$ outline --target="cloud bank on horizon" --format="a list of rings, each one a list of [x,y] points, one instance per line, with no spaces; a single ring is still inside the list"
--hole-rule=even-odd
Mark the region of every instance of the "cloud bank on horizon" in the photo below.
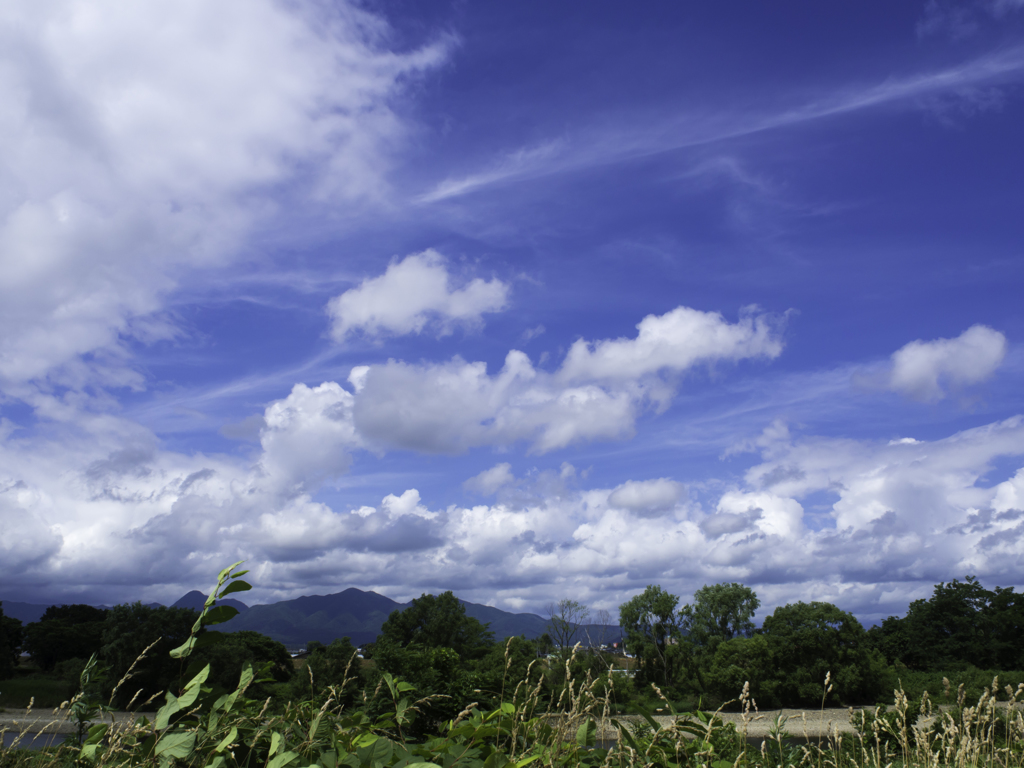
[[[611,610],[652,582],[687,598],[702,584],[738,580],[756,589],[766,608],[795,600],[830,600],[871,622],[900,611],[938,582],[971,574],[994,586],[1024,586],[1024,442],[1021,181],[1018,130],[1024,115],[1024,6],[980,1],[957,13],[930,0],[895,11],[883,2],[805,14],[749,2],[737,9],[601,6],[583,20],[566,8],[471,7],[441,1],[400,8],[263,0],[121,4],[67,0],[53,3],[8,2],[1,10],[0,211],[0,600],[173,600],[234,560],[247,559],[261,602],[358,586],[402,599],[441,589],[510,610],[536,610],[562,596]]]

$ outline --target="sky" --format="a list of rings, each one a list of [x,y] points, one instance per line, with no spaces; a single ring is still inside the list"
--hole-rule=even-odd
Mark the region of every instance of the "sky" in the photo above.
[[[701,585],[737,581],[757,591],[763,616],[794,600],[833,602],[870,625],[930,595],[935,584],[975,574],[985,586],[1024,587],[1024,2],[1014,0],[814,2],[472,3],[455,0],[52,0],[7,0],[0,9],[0,599],[28,602],[174,601],[189,589],[208,589],[220,568],[244,559],[255,604],[358,587],[402,601],[441,590],[507,610],[539,612],[563,597],[609,612],[653,583],[689,602]]]

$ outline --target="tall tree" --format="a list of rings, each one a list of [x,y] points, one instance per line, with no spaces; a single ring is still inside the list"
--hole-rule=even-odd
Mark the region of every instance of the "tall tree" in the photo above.
[[[6,679],[12,676],[18,660],[19,652],[23,637],[23,631],[21,621],[12,617],[3,616],[2,603],[0,602],[0,679]]]
[[[111,680],[116,684],[135,663],[130,680],[118,690],[117,704],[124,707],[138,691],[139,702],[168,690],[177,694],[184,665],[180,660],[169,658],[169,651],[184,642],[198,616],[196,611],[186,608],[150,607],[137,603],[117,605],[108,612],[104,624],[102,658],[109,668]],[[156,643],[142,659],[139,655],[154,642]]]
[[[755,628],[752,619],[761,604],[754,591],[740,583],[720,583],[711,586],[705,585],[694,593],[694,603],[685,605],[680,612],[682,630],[687,633],[695,645],[706,648],[712,655],[719,642],[739,637],[752,637]]]
[[[676,608],[680,598],[663,590],[660,586],[650,585],[642,592],[619,607],[619,621],[626,635],[626,649],[639,660],[638,677],[647,682],[667,683],[672,680],[675,664],[674,654],[669,646],[678,643],[681,633]]]
[[[45,670],[52,670],[57,663],[75,658],[85,660],[102,649],[103,641],[103,631],[107,610],[84,604],[49,606],[39,621],[28,624],[25,629],[25,649],[31,656],[33,661]]]
[[[548,605],[547,612],[549,617],[548,628],[548,633],[557,647],[565,649],[580,641],[579,630],[589,616],[589,608],[575,600],[565,598]]]
[[[786,706],[813,705],[821,701],[825,691],[824,684],[827,674],[833,687],[828,699],[852,704],[872,701],[881,692],[886,679],[884,658],[869,642],[864,628],[854,616],[832,604],[823,602],[797,603],[779,607],[765,619],[760,632],[768,640],[772,668],[777,678],[774,687],[779,703]]]

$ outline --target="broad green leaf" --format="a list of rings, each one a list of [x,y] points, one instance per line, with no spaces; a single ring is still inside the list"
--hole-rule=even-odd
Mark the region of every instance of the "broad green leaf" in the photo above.
[[[88,735],[85,743],[88,745],[91,744],[99,744],[105,735],[110,725],[102,722],[91,726],[88,731]]]
[[[222,584],[236,567],[242,564],[244,561],[239,561],[221,571],[218,576],[218,585]]]
[[[271,740],[271,744],[269,749],[268,756],[274,756],[280,746],[282,739],[281,734],[276,731],[272,733]]]
[[[201,691],[201,685],[208,678],[210,671],[210,664],[207,664],[200,672],[187,683],[184,691],[178,701],[180,709],[186,709],[192,706]]]
[[[230,746],[236,739],[238,734],[237,727],[232,727],[228,734],[218,745],[214,750],[215,753],[220,753]]]
[[[203,626],[209,626],[223,623],[238,615],[239,610],[232,606],[222,605],[209,609],[203,618]]]
[[[196,645],[196,637],[193,635],[188,638],[183,644],[171,650],[168,654],[173,658],[180,658],[188,656]],[[197,631],[198,627],[193,627],[193,631]]]
[[[299,757],[298,753],[286,751],[273,758],[268,764],[267,768],[281,768],[286,765],[287,765]]]
[[[164,735],[157,743],[154,749],[154,755],[170,758],[185,759],[190,755],[194,747],[196,736],[196,732],[172,732]]]
[[[592,746],[595,740],[596,734],[596,722],[591,719],[580,725],[576,734],[576,740],[578,745],[582,747]]]
[[[417,762],[415,763],[411,763],[405,766],[405,768],[441,768],[436,763],[426,762]]]
[[[250,584],[241,580],[234,580],[219,594],[221,598],[233,593],[251,590],[252,588]]]
[[[169,726],[171,717],[182,709],[177,698],[169,692],[165,694],[167,702],[158,712],[154,722],[154,728],[157,730],[164,730]]]
[[[733,768],[733,763],[727,760],[719,760],[712,763],[712,768]]]
[[[533,762],[539,759],[541,755],[534,754],[520,760],[515,763],[516,768],[523,768]]]
[[[490,754],[484,762],[483,768],[504,768],[512,763],[505,754],[499,750],[496,750]]]

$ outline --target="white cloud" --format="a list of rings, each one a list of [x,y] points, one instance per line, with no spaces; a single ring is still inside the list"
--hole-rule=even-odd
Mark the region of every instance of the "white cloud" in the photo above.
[[[509,463],[505,462],[494,466],[465,481],[462,486],[467,490],[483,495],[492,495],[500,489],[513,483],[515,479]]]
[[[654,513],[661,512],[672,507],[678,502],[683,491],[682,485],[667,478],[661,478],[647,481],[629,481],[619,486],[613,490],[609,497],[608,502],[610,506],[625,509],[635,513]]]
[[[483,314],[502,311],[507,306],[509,286],[496,278],[488,281],[476,278],[461,288],[453,289],[445,258],[435,250],[427,250],[390,264],[383,275],[365,280],[357,287],[349,290],[331,300],[326,308],[332,320],[331,336],[340,343],[352,334],[360,331],[371,336],[421,333],[429,323],[441,334],[448,333],[455,324],[476,324],[481,322]]]
[[[176,333],[161,312],[167,295],[185,274],[232,260],[256,227],[272,221],[278,206],[293,204],[273,190],[292,189],[303,199],[345,200],[372,199],[384,193],[387,159],[404,129],[389,105],[402,78],[443,58],[442,47],[398,55],[379,47],[386,29],[380,19],[347,4],[279,3],[268,0],[182,0],[124,4],[110,0],[10,1],[0,7],[0,134],[0,386],[24,396],[24,382],[46,379],[70,387],[143,385],[124,349],[128,337],[147,342]]]
[[[415,487],[389,494],[374,505],[331,506],[310,497],[318,480],[341,469],[348,431],[324,435],[317,415],[336,408],[344,415],[349,399],[332,385],[298,389],[266,410],[265,451],[255,469],[230,458],[161,451],[140,432],[129,449],[115,422],[87,438],[59,440],[10,436],[0,443],[0,520],[17,535],[18,546],[0,554],[0,581],[26,598],[43,583],[48,594],[103,595],[103,599],[174,599],[235,559],[248,558],[262,600],[357,586],[404,599],[425,590],[455,588],[462,597],[535,610],[560,593],[609,609],[652,582],[686,598],[704,583],[740,581],[756,588],[766,607],[795,599],[831,599],[863,615],[877,617],[901,610],[938,581],[974,572],[987,583],[1015,584],[1024,536],[1024,470],[986,479],[1008,457],[1024,457],[1024,419],[1016,418],[931,441],[888,443],[777,434],[742,483],[694,501],[671,479],[631,480],[612,488],[574,489],[570,467],[529,475],[494,504],[432,508]],[[305,462],[280,463],[286,440],[292,440]],[[480,476],[506,482],[511,469],[500,463]],[[316,446],[336,463],[317,463]]]
[[[679,307],[663,315],[648,315],[637,326],[638,336],[634,339],[603,340],[592,344],[580,339],[573,344],[558,374],[561,379],[567,381],[621,379],[634,379],[663,370],[682,371],[701,363],[723,360],[736,360],[761,357],[772,359],[781,353],[783,344],[779,336],[780,321],[764,314],[755,314],[756,308],[746,310],[736,324],[730,324],[717,312],[704,312],[686,307]]]
[[[350,465],[352,449],[360,446],[362,442],[356,432],[352,419],[353,395],[334,382],[326,382],[312,389],[298,383],[287,398],[271,404],[265,411],[265,426],[261,432],[262,455],[261,469],[276,492],[289,493],[316,488],[327,479],[346,473]]]
[[[732,325],[719,315],[681,307],[661,316],[647,316],[638,326],[638,338],[574,343],[561,368],[553,374],[535,369],[528,356],[519,350],[510,351],[501,370],[490,376],[484,363],[455,359],[447,363],[415,365],[395,361],[358,369],[354,418],[357,430],[370,444],[428,452],[457,453],[476,446],[532,442],[532,451],[543,453],[580,442],[623,438],[632,435],[638,413],[649,402],[664,406],[674,393],[674,384],[660,375],[678,373],[702,364],[753,357],[775,358],[783,347],[771,317],[746,313]]]
[[[1007,344],[1004,334],[982,325],[974,325],[955,338],[910,342],[892,355],[892,368],[889,387],[919,400],[936,401],[945,397],[947,388],[957,388],[981,382],[992,376],[1005,357]]]

